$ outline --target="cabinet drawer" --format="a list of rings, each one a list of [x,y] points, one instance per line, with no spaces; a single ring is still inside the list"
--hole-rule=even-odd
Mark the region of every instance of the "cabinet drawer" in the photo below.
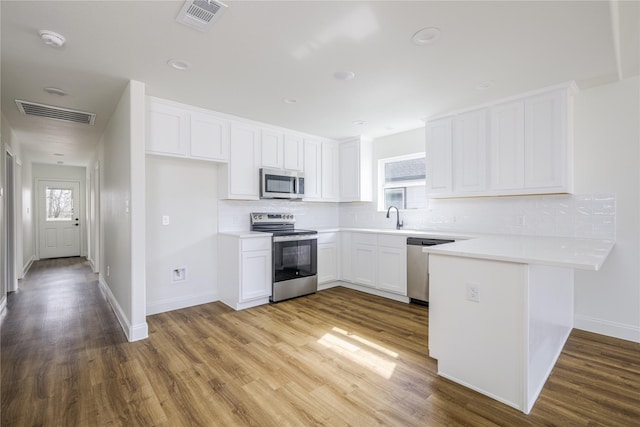
[[[352,236],[352,241],[354,244],[377,245],[377,235],[372,233],[353,233]]]
[[[241,252],[252,251],[267,250],[271,250],[271,237],[265,238],[247,238],[241,240]]]
[[[388,247],[401,248],[406,247],[406,243],[407,237],[405,236],[399,236],[380,234],[378,237],[378,246],[384,246]]]
[[[320,232],[322,233],[318,233],[318,244],[331,243],[337,243],[337,233],[335,232],[328,232],[324,233]]]

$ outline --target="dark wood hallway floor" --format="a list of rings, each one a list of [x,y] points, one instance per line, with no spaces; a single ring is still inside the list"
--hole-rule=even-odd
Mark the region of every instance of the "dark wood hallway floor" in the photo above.
[[[98,286],[96,277],[82,258],[36,261],[17,293],[10,295],[1,330],[1,426],[312,426],[377,426],[640,426],[640,345],[575,330],[530,416],[436,376],[436,361],[427,356],[428,308],[408,305],[342,288],[335,288],[302,298],[236,312],[218,302],[148,317],[150,338],[129,344]]]

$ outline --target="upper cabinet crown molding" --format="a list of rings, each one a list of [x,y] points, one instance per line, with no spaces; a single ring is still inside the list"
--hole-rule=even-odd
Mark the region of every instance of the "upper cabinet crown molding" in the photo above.
[[[573,189],[572,99],[577,89],[575,84],[566,84],[532,92],[478,107],[466,109],[458,113],[429,120],[426,124],[427,184],[428,198],[442,197],[490,196],[538,194],[571,193]]]

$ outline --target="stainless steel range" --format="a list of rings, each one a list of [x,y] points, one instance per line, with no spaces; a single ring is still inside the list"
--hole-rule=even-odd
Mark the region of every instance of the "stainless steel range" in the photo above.
[[[276,302],[316,292],[317,288],[317,231],[295,229],[295,216],[290,213],[251,213],[251,231],[272,232],[273,285],[271,301]]]

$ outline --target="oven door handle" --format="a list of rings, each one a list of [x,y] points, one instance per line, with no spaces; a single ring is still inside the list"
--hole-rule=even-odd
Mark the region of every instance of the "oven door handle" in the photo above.
[[[296,235],[274,236],[273,238],[273,242],[283,242],[294,241],[317,240],[319,235],[315,234],[310,234],[308,235]]]

